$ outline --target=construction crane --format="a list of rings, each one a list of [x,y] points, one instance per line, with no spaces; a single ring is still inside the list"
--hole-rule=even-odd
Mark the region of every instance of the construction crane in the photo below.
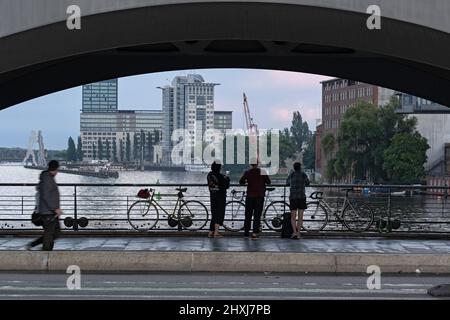
[[[243,106],[244,104],[244,111],[246,123],[247,128],[248,132],[250,148],[249,153],[249,160],[255,159],[259,163],[260,158],[259,156],[258,139],[257,137],[258,133],[258,129],[257,124],[254,123],[252,118],[251,115],[246,94],[244,92],[243,96],[244,100]]]
[[[244,111],[247,129],[249,132],[250,133],[258,134],[257,133],[258,131],[257,124],[254,123],[250,111],[246,94],[244,92],[243,96],[244,100],[243,106],[244,104]]]

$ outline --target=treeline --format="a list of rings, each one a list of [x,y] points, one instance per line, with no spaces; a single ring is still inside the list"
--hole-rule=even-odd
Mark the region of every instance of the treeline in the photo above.
[[[0,147],[0,161],[22,161],[24,158],[26,154],[27,150],[23,148],[10,148]],[[66,156],[66,154],[65,150],[45,150],[47,160],[48,159],[65,160]]]
[[[153,162],[154,156],[154,146],[159,145],[161,138],[161,132],[155,129],[154,131],[144,131],[137,133],[127,133],[125,139],[120,139],[114,140],[110,138],[104,139],[99,138],[92,144],[92,160],[108,160],[116,163],[121,162],[125,162],[138,161],[142,158],[144,161]],[[81,162],[85,156],[83,152],[83,147],[81,137],[78,137],[77,143],[76,145],[72,137],[69,137],[66,159],[71,162]]]

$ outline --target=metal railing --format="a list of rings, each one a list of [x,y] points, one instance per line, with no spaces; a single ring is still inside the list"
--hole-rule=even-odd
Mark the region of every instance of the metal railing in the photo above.
[[[177,198],[176,188],[186,187],[185,200],[199,200],[209,209],[209,219],[211,218],[209,193],[205,184],[159,184],[155,185],[141,184],[60,184],[61,204],[64,213],[61,217],[63,229],[67,231],[81,232],[96,231],[123,231],[136,232],[129,223],[127,219],[127,212],[132,203],[140,199],[136,197],[139,188],[154,188],[157,202],[168,211],[172,211]],[[444,186],[354,185],[312,185],[306,189],[307,196],[314,191],[323,191],[327,201],[334,208],[338,208],[342,202],[344,193],[340,189],[351,187],[361,192],[350,193],[351,199],[368,203],[375,213],[375,220],[398,219],[401,223],[400,228],[391,231],[399,234],[412,233],[450,233],[450,200],[448,196],[450,187]],[[0,183],[0,231],[19,232],[40,229],[31,224],[30,218],[35,206],[35,184],[25,183]],[[275,190],[270,194],[273,201],[288,201],[289,190],[285,185],[274,184]],[[169,226],[167,216],[160,211],[160,220],[151,231],[182,231],[182,228]],[[343,232],[347,231],[342,225],[331,220],[322,232]],[[245,190],[245,186],[233,184],[230,189]],[[378,231],[376,222],[367,233]],[[233,200],[229,191],[227,201]],[[265,231],[272,232],[268,227],[264,226]],[[373,190],[369,195],[364,191]],[[208,222],[203,229],[210,227]]]

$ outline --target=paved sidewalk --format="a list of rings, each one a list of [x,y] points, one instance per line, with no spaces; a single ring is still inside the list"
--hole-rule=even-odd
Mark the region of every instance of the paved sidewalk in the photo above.
[[[314,239],[306,238],[298,240],[284,239],[273,237],[262,237],[256,240],[234,237],[226,237],[219,239],[210,239],[206,237],[155,237],[122,237],[118,238],[110,237],[69,237],[58,239],[55,245],[55,251],[65,250],[96,251],[147,251],[170,252],[267,252],[294,253],[364,253],[427,254],[450,254],[450,240],[408,240],[362,238],[354,239],[340,239],[332,238]],[[0,251],[18,251],[25,250],[25,246],[34,238],[28,237],[0,237]],[[40,250],[39,246],[34,250]]]
[[[295,272],[346,273],[366,273],[368,266],[377,265],[385,273],[411,273],[450,274],[450,240],[405,240],[383,239],[332,239],[328,238],[295,240],[270,237],[263,237],[257,240],[233,237],[217,239],[210,239],[206,237],[143,237],[69,237],[60,239],[56,242],[55,251],[45,253],[37,248],[31,251],[24,250],[31,237],[0,237],[0,270],[31,271],[66,271],[68,266],[76,265],[85,271],[108,272],[122,271],[129,272],[146,272],[150,271],[167,272],[205,271],[210,272]]]

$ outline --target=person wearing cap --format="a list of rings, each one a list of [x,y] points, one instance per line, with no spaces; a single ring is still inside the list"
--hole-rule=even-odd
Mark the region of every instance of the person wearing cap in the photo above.
[[[57,237],[60,230],[60,227],[58,218],[62,213],[60,206],[60,195],[57,184],[54,177],[58,174],[59,164],[57,160],[51,160],[48,165],[48,169],[41,173],[39,183],[37,188],[39,193],[38,211],[40,215],[44,231],[44,235],[27,245],[27,250],[40,244],[43,244],[42,251],[52,251],[54,246],[54,242]]]
[[[269,177],[259,168],[257,159],[251,159],[250,164],[250,169],[244,172],[239,182],[242,185],[247,184],[247,188],[245,204],[245,213],[244,232],[247,239],[250,235],[251,224],[253,219],[253,232],[251,236],[252,239],[257,239],[261,229],[261,215],[263,210],[265,193],[266,191],[266,186],[271,184]]]
[[[208,236],[208,237],[221,238],[222,236],[219,232],[219,227],[223,225],[224,218],[225,214],[226,196],[226,191],[230,186],[230,179],[228,176],[221,174],[221,165],[218,161],[214,161],[211,166],[211,171],[208,173],[207,178],[208,187],[210,192],[211,216],[210,230]]]

